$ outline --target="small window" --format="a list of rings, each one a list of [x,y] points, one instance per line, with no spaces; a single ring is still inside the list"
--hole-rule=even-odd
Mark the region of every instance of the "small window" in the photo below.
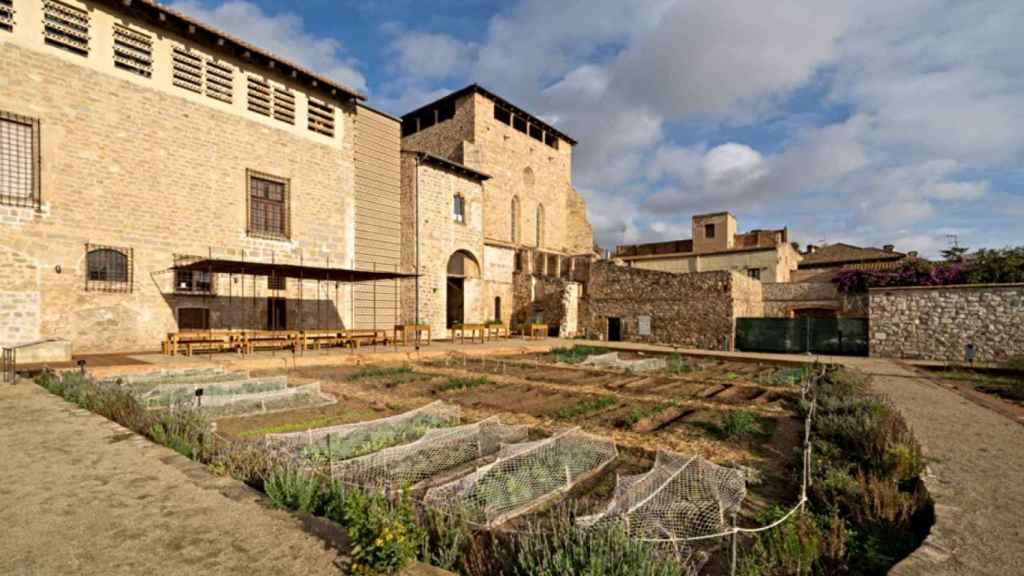
[[[287,277],[281,275],[275,274],[271,274],[268,278],[268,289],[278,291],[287,289]]]
[[[308,100],[308,130],[333,138],[335,131],[334,108],[328,103],[311,97]]]
[[[129,248],[119,248],[86,244],[86,291],[116,292],[132,292],[133,279],[132,271],[133,250]]]
[[[519,243],[519,201],[518,197],[513,197],[510,210],[510,241],[513,243]]]
[[[465,223],[466,219],[465,210],[465,198],[460,194],[455,194],[453,197],[453,221],[460,223]]]
[[[542,204],[538,204],[536,215],[536,246],[539,248],[544,245],[545,237],[545,219],[544,208]]]
[[[409,136],[414,134],[418,131],[417,122],[417,118],[414,117],[410,118],[406,118],[402,120],[402,136],[404,137]]]
[[[494,315],[493,320],[501,322],[502,317],[502,304],[501,297],[495,297],[494,302]]]
[[[438,110],[437,122],[443,122],[454,118],[456,109],[454,99],[440,103]]]
[[[203,59],[198,53],[185,47],[175,46],[172,52],[172,83],[176,86],[197,93],[202,93],[203,79]]]
[[[43,35],[47,44],[57,47],[82,56],[87,56],[89,51],[90,14],[85,10],[71,6],[55,0],[44,0],[43,5]]]
[[[0,205],[35,208],[40,208],[40,182],[39,121],[31,118],[0,112]]]
[[[419,116],[419,130],[423,130],[433,126],[436,122],[436,109],[429,109],[422,112]]]
[[[707,239],[711,239],[715,238],[716,230],[715,224],[706,224],[704,228],[705,238]]]
[[[249,111],[266,116],[271,116],[272,104],[271,88],[268,82],[262,79],[252,76],[247,76],[247,107]]]
[[[506,109],[496,105],[494,108],[494,117],[497,121],[507,125],[511,125],[512,121],[512,116],[510,111]]]
[[[534,139],[539,141],[543,141],[543,130],[539,126],[530,124],[529,129],[529,136]]]
[[[213,294],[213,289],[212,276],[209,272],[190,270],[175,270],[175,291],[181,293]]]
[[[13,0],[0,0],[0,30],[13,31],[14,25],[15,24],[14,17],[15,12],[13,8]]]
[[[559,137],[550,132],[545,132],[544,136],[544,140],[545,144],[552,148],[557,150],[559,146]]]
[[[218,61],[210,57],[206,62],[206,96],[229,104],[233,102],[234,74],[234,69],[230,64]]]
[[[547,257],[547,275],[551,277],[558,277],[559,273],[559,265],[560,259],[558,255],[554,254],[549,254]]]
[[[295,118],[295,96],[293,92],[284,88],[277,87],[274,91],[273,117],[277,120],[294,126]]]
[[[249,170],[248,175],[249,220],[248,231],[249,235],[279,239],[288,239],[290,235],[290,219],[289,209],[290,185],[288,180],[255,172]]]
[[[210,328],[209,317],[209,308],[204,308],[188,307],[188,308],[178,308],[178,327],[180,331],[191,330],[207,330]]]
[[[528,129],[527,121],[522,117],[517,115],[513,117],[513,127],[520,132],[527,133]]]
[[[149,78],[152,74],[152,39],[150,35],[129,28],[125,26],[115,24],[113,40],[113,56],[115,67]]]
[[[761,279],[761,268],[753,268],[747,270],[747,275],[751,278],[757,280]]]
[[[525,265],[524,261],[526,256],[524,251],[520,250],[517,250],[514,255],[514,272],[523,272]]]

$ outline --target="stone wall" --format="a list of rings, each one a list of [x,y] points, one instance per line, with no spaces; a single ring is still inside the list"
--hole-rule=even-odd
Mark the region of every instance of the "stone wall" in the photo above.
[[[591,336],[602,339],[608,338],[608,318],[621,318],[623,341],[645,341],[708,349],[731,348],[737,314],[756,315],[759,309],[760,283],[730,272],[714,272],[679,274],[622,267],[609,262],[592,262],[581,306],[581,328]],[[650,316],[652,335],[642,337],[639,333],[639,316]]]
[[[793,282],[791,283],[766,283],[763,288],[764,316],[775,318],[791,318],[801,310],[833,310],[839,318],[865,318],[868,314],[866,295],[849,295],[840,293],[835,283],[827,282]]]
[[[980,285],[936,287],[888,288],[872,289],[869,294],[870,322],[870,352],[872,356],[947,361],[964,361],[966,344],[972,343],[977,347],[977,361],[1002,361],[1013,356],[1024,355],[1024,284],[1010,285]]]
[[[152,80],[113,68],[109,47],[112,18],[95,9],[92,34],[98,45],[86,58],[46,45],[31,27],[18,28],[12,40],[0,42],[0,110],[39,120],[42,209],[0,207],[0,245],[25,259],[35,285],[16,289],[5,277],[0,284],[0,308],[16,309],[0,320],[5,331],[0,340],[22,340],[57,336],[73,342],[75,353],[156,350],[167,332],[176,330],[178,307],[209,307],[213,317],[223,317],[231,307],[252,325],[215,327],[264,327],[267,317],[254,308],[265,305],[267,296],[280,296],[309,308],[317,289],[289,281],[287,291],[269,292],[266,279],[222,278],[224,292],[217,298],[174,295],[172,271],[175,254],[214,255],[226,258],[300,263],[344,267],[353,265],[354,219],[354,107],[341,101],[335,103],[336,136],[323,136],[306,130],[303,99],[298,99],[296,124],[289,124],[245,111],[243,70],[236,70],[235,104],[219,104],[208,97],[174,87],[170,82],[168,41],[182,41],[160,34]],[[247,170],[253,170],[290,180],[290,239],[268,240],[247,235]],[[86,290],[86,243],[122,248],[133,253],[131,289],[122,294]],[[350,325],[352,310],[350,292],[343,288],[322,304],[335,313],[334,322]],[[254,307],[243,315],[243,299],[237,298],[243,283]]]

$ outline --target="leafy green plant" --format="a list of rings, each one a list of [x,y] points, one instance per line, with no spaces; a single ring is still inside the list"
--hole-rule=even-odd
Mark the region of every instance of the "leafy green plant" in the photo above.
[[[302,456],[313,461],[325,461],[349,459],[379,451],[386,448],[415,441],[425,435],[429,430],[453,426],[456,421],[427,414],[420,414],[407,421],[397,422],[387,425],[357,430],[339,439],[327,436],[303,448],[301,452]]]
[[[468,548],[472,546],[474,537],[469,511],[459,506],[442,510],[428,507],[422,510],[419,519],[419,524],[423,527],[424,533],[419,559],[444,570],[459,570],[463,573],[467,572],[466,559]]]
[[[574,346],[570,348],[558,348],[552,349],[550,353],[556,362],[572,364],[577,364],[582,362],[590,356],[607,353],[609,349],[590,346]]]
[[[35,378],[38,384],[49,391],[83,408],[112,420],[131,430],[142,433],[146,432],[151,420],[150,416],[128,389],[112,383],[100,383],[76,372],[66,372],[59,375],[50,371],[45,371]]]
[[[272,468],[264,480],[264,489],[274,506],[281,508],[300,511],[311,514],[321,514],[325,511],[327,492],[321,479],[308,471],[294,466],[280,465]]]
[[[382,367],[372,366],[362,367],[349,374],[346,378],[347,380],[354,381],[369,379],[390,378],[411,375],[415,373],[412,365],[404,364],[404,365],[392,367]]]
[[[812,515],[807,513],[797,513],[775,528],[758,533],[754,537],[754,543],[749,550],[740,560],[737,571],[740,576],[767,576],[796,574],[798,570],[810,570],[821,554],[821,532]],[[782,518],[787,513],[776,505],[756,517],[756,525],[768,525]]]
[[[682,358],[680,354],[674,352],[667,360],[664,372],[669,375],[679,375],[689,373],[694,371],[694,367]]]
[[[560,408],[556,414],[557,418],[562,419],[570,419],[600,411],[615,405],[617,402],[616,397],[608,395],[580,401],[576,403]]]
[[[392,574],[414,559],[421,548],[424,535],[416,523],[416,515],[410,498],[404,493],[396,500],[391,500],[379,493],[365,493],[356,489],[347,494],[344,503],[344,520],[352,546],[352,574],[367,575]]]
[[[647,406],[636,406],[632,408],[622,422],[627,426],[634,426],[640,421],[658,414],[670,406],[668,403],[659,403],[659,404]]]
[[[485,377],[451,377],[444,383],[434,389],[438,392],[445,392],[457,390],[467,390],[488,384],[489,380]]]
[[[746,437],[755,434],[760,433],[761,429],[758,418],[754,413],[744,410],[735,410],[727,413],[723,418],[721,426],[722,435],[727,438],[737,438]]]
[[[180,408],[169,412],[162,413],[152,425],[149,430],[149,436],[155,442],[168,447],[191,459],[201,460],[204,455],[210,436],[210,424],[206,416],[198,410],[193,408]]]
[[[208,457],[208,464],[215,473],[233,478],[259,490],[264,490],[264,479],[268,477],[275,464],[274,458],[262,442],[242,440],[227,441],[215,438],[215,441],[208,443],[207,449]]]
[[[1003,362],[1003,367],[1010,370],[1016,370],[1014,371],[1024,372],[1024,355],[1019,355],[1010,358]]]

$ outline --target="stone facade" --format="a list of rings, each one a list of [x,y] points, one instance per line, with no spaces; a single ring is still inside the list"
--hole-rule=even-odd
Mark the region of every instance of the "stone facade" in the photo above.
[[[1024,355],[1024,284],[1009,285],[979,285],[936,287],[882,288],[869,290],[870,323],[870,352],[872,356],[960,362],[964,361],[966,344],[973,343],[977,351],[977,361],[998,362],[1014,356]]]
[[[763,287],[763,293],[765,316],[775,318],[790,318],[804,314],[831,315],[843,318],[866,318],[868,314],[866,295],[849,295],[840,293],[835,283],[827,282],[792,282],[790,283],[766,283]]]
[[[266,278],[222,276],[213,280],[216,296],[176,293],[172,267],[176,254],[347,267],[355,267],[354,187],[355,107],[350,98],[312,91],[281,71],[255,70],[250,62],[214,51],[99,5],[71,2],[90,9],[90,51],[83,56],[43,42],[41,2],[20,2],[15,30],[0,37],[0,111],[36,119],[40,127],[41,208],[0,207],[0,344],[53,336],[71,340],[76,353],[155,350],[167,332],[177,330],[180,308],[208,308],[212,327],[265,327],[268,296],[286,299],[288,328],[315,325],[349,326],[356,312],[349,288],[288,281],[286,290],[269,291]],[[260,238],[247,234],[248,171],[263,173],[289,181],[290,236],[282,241]],[[179,87],[171,77],[172,48],[180,45],[233,69],[233,101],[228,103]],[[88,290],[86,244],[115,247],[131,255],[131,283],[120,293]],[[153,75],[147,78],[114,66],[112,32],[116,23],[152,36]],[[246,78],[252,72],[294,95],[294,121],[256,114],[246,108]],[[333,136],[307,128],[307,110],[312,97],[327,102],[334,118]]]
[[[653,342],[689,347],[720,350],[731,348],[736,317],[760,316],[763,311],[761,300],[761,283],[732,272],[711,272],[687,274],[676,274],[623,267],[607,262],[593,262],[582,301],[581,323],[590,336],[602,339],[608,338],[609,318],[620,318],[622,340]],[[650,318],[651,335],[642,336],[639,332],[641,315]]]

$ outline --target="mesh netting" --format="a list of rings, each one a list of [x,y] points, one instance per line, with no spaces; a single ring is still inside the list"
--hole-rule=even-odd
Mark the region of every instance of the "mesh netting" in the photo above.
[[[266,392],[243,394],[203,396],[198,404],[203,411],[211,415],[235,415],[261,413],[335,403],[336,399],[321,392],[319,382],[305,385]],[[195,399],[191,403],[196,404]]]
[[[334,462],[357,457],[418,440],[432,429],[447,428],[458,425],[460,421],[460,408],[438,401],[412,411],[389,417],[371,421],[320,428],[299,432],[266,435],[267,446],[285,454],[311,460]]]
[[[443,508],[459,506],[464,508],[472,521],[491,527],[501,524],[567,492],[576,484],[597,474],[616,458],[618,451],[613,441],[571,429],[544,440],[503,446],[496,462],[480,468],[467,476],[428,490],[424,502]]]
[[[393,491],[412,486],[499,451],[503,444],[524,441],[529,431],[526,426],[503,425],[496,416],[480,422],[446,429],[430,430],[420,439],[410,444],[388,448],[378,452],[336,463],[332,468],[333,476],[346,482]]]
[[[737,470],[719,466],[702,458],[660,451],[651,470],[643,474],[620,477],[611,503],[605,512],[577,520],[581,525],[588,526],[607,521],[624,521],[631,535],[639,538],[663,540],[683,540],[720,533],[727,529],[726,518],[727,514],[738,509],[746,493],[744,474]]]
[[[165,406],[194,400],[197,390],[202,389],[203,393],[203,404],[207,405],[207,400],[217,397],[240,395],[249,395],[258,393],[285,390],[288,384],[288,380],[286,376],[257,379],[240,379],[232,381],[200,383],[192,382],[160,384],[138,392],[137,396],[142,403],[148,407],[157,406]]]

